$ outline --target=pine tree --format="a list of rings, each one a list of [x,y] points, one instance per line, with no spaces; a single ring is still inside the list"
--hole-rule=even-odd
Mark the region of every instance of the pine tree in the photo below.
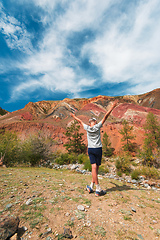
[[[156,117],[153,113],[149,112],[147,116],[145,125],[144,126],[145,134],[146,138],[144,139],[144,143],[142,155],[144,161],[142,162],[145,164],[150,166],[155,165],[155,166],[160,164],[157,163],[157,161],[154,156],[155,153],[159,151],[158,150],[160,147],[160,125],[158,122]]]
[[[123,144],[123,148],[125,151],[134,152],[135,150],[135,144],[130,141],[132,140],[136,137],[132,134],[133,128],[133,126],[129,126],[129,124],[127,120],[123,120],[122,124],[123,126],[123,128],[118,132],[123,135],[122,139],[120,140],[126,143]]]
[[[106,132],[105,132],[103,136],[102,142],[103,144],[103,152],[104,156],[108,157],[112,156],[113,152],[114,152],[114,148],[111,147],[111,144],[109,140],[109,137]]]
[[[67,143],[63,145],[67,148],[68,153],[72,153],[79,154],[86,152],[86,147],[84,143],[83,142],[82,136],[85,134],[79,132],[80,128],[80,126],[77,121],[74,121],[69,128],[68,126],[67,129],[67,130],[65,134],[68,139],[67,138]]]
[[[149,112],[147,116],[146,122],[144,128],[145,130],[145,134],[147,138],[151,139],[153,143],[156,147],[160,147],[160,124],[158,122],[156,117],[153,113]]]

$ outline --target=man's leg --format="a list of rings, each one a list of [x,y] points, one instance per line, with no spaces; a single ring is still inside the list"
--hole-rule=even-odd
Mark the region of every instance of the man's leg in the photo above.
[[[94,185],[98,185],[98,172],[99,166],[95,165],[97,164],[96,163],[92,164],[92,182],[96,184]]]

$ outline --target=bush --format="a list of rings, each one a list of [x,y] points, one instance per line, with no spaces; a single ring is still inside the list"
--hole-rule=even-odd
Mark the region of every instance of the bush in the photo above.
[[[99,168],[99,169],[98,173],[102,175],[110,172],[109,171],[109,170],[107,166],[103,165],[102,164]]]
[[[0,132],[0,150],[1,154],[4,158],[3,162],[7,167],[11,166],[15,166],[21,164],[23,164],[33,166],[38,165],[45,162],[49,160],[53,154],[52,154],[51,150],[51,146],[55,143],[52,139],[43,137],[43,135],[39,132],[36,136],[32,136],[24,141],[20,141],[15,133],[9,132],[7,132],[3,131],[5,132]]]
[[[142,167],[134,170],[131,175],[132,179],[138,179],[140,175],[144,175],[145,177],[150,179],[151,178],[156,179],[160,179],[160,173],[158,169],[157,171],[157,169],[153,167],[149,167],[145,166],[146,167]]]
[[[91,166],[89,158],[87,158],[84,163],[84,169],[87,170],[91,171],[92,170],[92,166]]]
[[[119,157],[116,161],[116,165],[115,163],[117,169],[117,173],[120,177],[122,174],[123,173],[124,173],[128,175],[129,175],[130,171],[131,173],[130,161],[130,157],[128,156],[123,156]]]
[[[26,139],[22,144],[21,154],[23,161],[24,164],[28,164],[32,166],[36,166],[37,165],[42,164],[46,161],[51,158],[52,154],[51,150],[51,146],[54,144],[52,139],[43,137],[43,135],[41,136],[39,132],[37,136],[30,136],[30,138]]]
[[[3,158],[3,165],[4,163],[7,167],[12,166],[13,166],[17,163],[20,163],[21,161],[21,156],[20,142],[16,134],[8,131],[7,132],[3,131],[3,133],[1,130],[0,135],[0,151],[1,155]]]
[[[144,146],[143,150],[140,154],[140,156],[142,159],[142,164],[147,166],[150,167],[152,166],[158,168],[160,167],[160,149],[157,149],[155,152],[148,147],[147,149],[147,146]],[[148,140],[144,141],[147,142],[147,141]]]
[[[55,160],[57,164],[63,165],[72,163],[76,163],[77,157],[77,156],[73,154],[63,153],[57,158],[55,159],[57,160]]]
[[[135,169],[131,174],[131,178],[137,180],[138,180],[140,175],[141,175],[141,173],[139,169]]]
[[[160,179],[160,174],[159,170],[155,169],[157,168],[151,167],[144,167],[142,168],[141,169],[141,175],[143,175],[148,178]]]
[[[88,156],[87,155],[82,153],[83,154],[78,155],[78,162],[79,164],[83,164],[88,158]]]

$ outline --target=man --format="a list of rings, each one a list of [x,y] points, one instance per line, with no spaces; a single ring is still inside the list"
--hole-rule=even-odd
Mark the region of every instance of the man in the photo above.
[[[88,148],[88,153],[90,160],[90,161],[92,168],[92,181],[90,185],[91,186],[87,185],[87,189],[89,193],[92,193],[93,191],[94,185],[95,183],[96,189],[95,195],[98,196],[104,195],[106,192],[102,190],[100,186],[99,187],[98,176],[98,171],[100,164],[101,166],[102,152],[102,145],[101,140],[100,129],[103,125],[106,120],[112,111],[115,107],[117,105],[118,101],[115,101],[112,105],[109,110],[105,115],[102,120],[98,123],[97,124],[97,120],[95,118],[91,118],[89,121],[89,125],[84,124],[80,119],[73,114],[70,115],[81,124],[87,132]]]

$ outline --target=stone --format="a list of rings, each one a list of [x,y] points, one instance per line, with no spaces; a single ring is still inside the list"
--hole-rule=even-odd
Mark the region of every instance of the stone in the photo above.
[[[25,232],[26,230],[27,232],[28,228],[24,226],[22,227]]]
[[[32,199],[30,198],[26,201],[26,205],[31,205],[32,201]]]
[[[78,165],[74,164],[69,168],[72,170],[74,170],[78,168]]]
[[[53,239],[49,236],[45,239],[47,240],[51,240]]]
[[[134,184],[138,182],[134,179],[130,181]]]
[[[78,204],[77,209],[81,211],[85,211],[85,209],[83,205],[79,205]]]
[[[73,237],[71,230],[68,228],[68,229],[64,227],[64,231],[63,235],[65,238],[72,239]]]
[[[18,238],[18,237],[17,233],[13,235],[10,239],[11,240],[17,240]]]
[[[0,238],[1,240],[5,240],[11,237],[17,232],[19,223],[20,221],[18,217],[14,216],[9,216],[5,218],[1,218],[0,221]]]
[[[114,179],[114,175],[111,174],[109,177],[110,179]]]
[[[5,208],[6,210],[12,207],[14,205],[10,203],[8,204],[7,204]]]
[[[159,223],[155,220],[152,220],[153,225],[154,224],[155,224]]]
[[[141,234],[137,234],[138,237],[143,240],[144,239]]]
[[[157,229],[157,235],[160,236],[160,229]]]
[[[51,233],[52,233],[52,229],[50,228],[48,228],[46,232],[42,234],[42,238],[43,238],[47,235]]]
[[[136,213],[136,209],[132,207],[131,210]]]

